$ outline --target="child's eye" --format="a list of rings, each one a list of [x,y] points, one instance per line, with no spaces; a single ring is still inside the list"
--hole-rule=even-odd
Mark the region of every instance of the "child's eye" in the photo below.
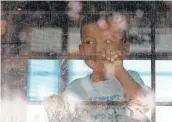
[[[89,39],[88,41],[87,39],[85,43],[88,44],[92,44],[93,42],[93,41]]]

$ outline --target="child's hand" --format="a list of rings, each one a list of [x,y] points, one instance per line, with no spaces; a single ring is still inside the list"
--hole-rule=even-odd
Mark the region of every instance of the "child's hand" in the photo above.
[[[118,70],[116,69],[119,68],[123,67],[123,48],[122,42],[123,40],[123,32],[121,30],[120,26],[124,19],[123,20],[122,16],[119,15],[116,17],[117,21],[113,21],[111,17],[108,22],[106,20],[102,19],[100,21],[99,20],[97,24],[100,29],[101,39],[97,44],[97,48],[95,49],[99,50],[97,52],[101,51],[100,52],[102,57],[106,59],[103,62],[105,70],[105,72],[112,73],[114,74],[114,70]]]
[[[104,48],[101,52],[102,57],[106,59],[104,62],[104,67],[106,72],[108,73],[112,73],[114,74],[118,69],[119,68],[123,67],[123,57],[121,49],[121,47],[116,45],[113,41],[109,40],[107,40],[104,42],[105,44]]]
[[[121,65],[122,61],[122,53],[120,48],[116,46],[116,44],[110,40],[106,40],[104,43],[105,43],[104,49],[102,51],[102,57],[106,58],[106,61],[110,63],[116,63],[117,65]],[[120,62],[118,64],[115,62]]]
[[[56,95],[51,95],[53,96],[50,96],[44,99],[42,103],[42,104],[44,107],[47,113],[50,120],[57,119],[57,120],[61,118],[64,114],[65,110],[65,107],[63,101],[60,96]]]

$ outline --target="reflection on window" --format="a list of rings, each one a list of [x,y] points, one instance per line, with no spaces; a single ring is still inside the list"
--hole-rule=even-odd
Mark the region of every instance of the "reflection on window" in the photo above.
[[[171,117],[172,113],[172,107],[170,106],[157,106],[156,109],[156,122],[171,122],[172,120],[172,115]]]
[[[27,122],[48,122],[48,117],[44,108],[42,107],[44,106],[38,105],[27,105],[26,109],[27,111]]]
[[[34,52],[39,52],[44,53],[49,52],[47,53],[52,52],[60,52],[61,50],[61,36],[62,30],[59,28],[40,28],[42,29],[36,28],[32,28],[31,35],[31,50]]]
[[[29,100],[34,101],[39,101],[43,99],[45,97],[53,94],[57,94],[58,92],[58,85],[59,67],[59,61],[57,60],[29,60],[28,65],[28,71],[29,69],[28,76],[27,94]]]
[[[172,60],[158,60],[160,61],[156,61],[156,101],[159,102],[168,102],[172,101],[172,94],[171,96],[172,90]]]

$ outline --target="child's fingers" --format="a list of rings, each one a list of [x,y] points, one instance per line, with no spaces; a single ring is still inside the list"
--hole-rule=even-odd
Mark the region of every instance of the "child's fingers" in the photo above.
[[[110,62],[114,62],[116,59],[116,54],[117,56],[116,51],[117,49],[115,44],[113,43],[110,45],[108,45],[107,50],[111,51],[109,52],[108,52],[110,56]]]
[[[111,59],[111,50],[109,44],[106,51],[106,58],[109,62]]]
[[[105,57],[107,61],[111,61],[111,58],[112,54],[111,56],[112,49],[111,40],[105,40],[104,43]]]
[[[115,60],[122,59],[118,57],[121,57],[122,54],[120,50],[119,51],[116,44],[111,42],[110,40],[106,40],[104,44],[104,48],[101,49],[100,53],[97,53],[96,56],[102,60],[103,59],[104,61],[104,59],[108,61],[109,62],[114,62]]]

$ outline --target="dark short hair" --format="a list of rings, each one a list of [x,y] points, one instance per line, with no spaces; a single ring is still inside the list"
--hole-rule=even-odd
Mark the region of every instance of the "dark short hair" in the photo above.
[[[82,15],[82,18],[80,26],[80,37],[82,40],[82,30],[84,25],[87,24],[91,23],[95,23],[103,16],[100,14],[87,14],[89,13]],[[128,34],[128,27],[124,30],[123,31],[124,34],[122,35],[124,35],[122,39],[124,44],[125,43],[127,42]],[[109,13],[108,12],[104,14],[103,17],[106,21],[109,17],[112,17],[112,13],[113,12]],[[127,22],[128,24],[128,21]]]

